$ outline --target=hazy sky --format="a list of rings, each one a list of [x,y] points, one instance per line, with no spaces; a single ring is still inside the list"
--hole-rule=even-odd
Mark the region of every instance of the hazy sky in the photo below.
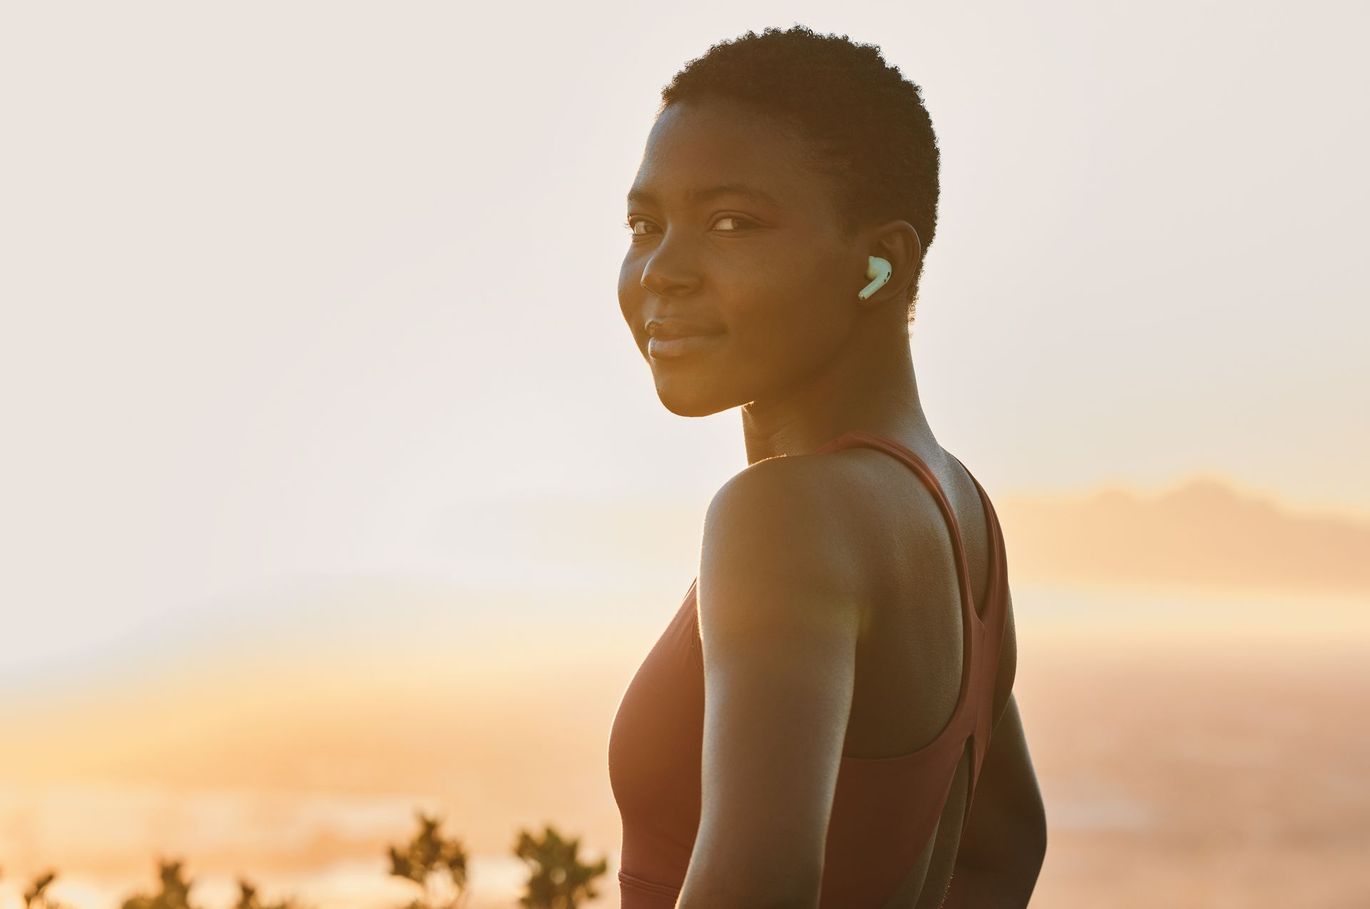
[[[923,398],[936,434],[994,494],[1069,494],[1111,483],[1157,490],[1199,471],[1306,506],[1370,516],[1370,379],[1365,161],[1370,159],[1364,4],[1244,2],[1079,3],[831,3],[549,4],[534,16],[521,4],[10,4],[0,15],[0,414],[1,681],[21,681],[145,643],[163,622],[207,620],[231,603],[289,611],[295,587],[338,577],[512,579],[523,542],[506,517],[503,561],[464,562],[461,542],[482,536],[476,517],[603,502],[612,533],[678,533],[682,566],[710,493],[745,464],[737,412],[688,421],[664,410],[618,310],[615,279],[627,241],[623,205],[663,83],[716,40],[794,21],[875,44],[923,90],[942,148],[942,203],[911,340]],[[622,528],[623,503],[643,508],[642,524]],[[650,526],[655,502],[676,518]]]

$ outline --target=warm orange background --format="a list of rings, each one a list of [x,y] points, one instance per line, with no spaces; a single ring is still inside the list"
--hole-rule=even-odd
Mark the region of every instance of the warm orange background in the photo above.
[[[524,872],[510,852],[518,828],[553,824],[611,863],[597,905],[614,906],[619,827],[605,768],[608,733],[619,695],[694,576],[701,520],[712,491],[745,464],[736,413],[683,421],[662,409],[615,302],[624,200],[662,83],[715,40],[794,21],[875,44],[924,89],[944,153],[942,205],[911,340],[924,403],[937,436],[986,486],[1004,523],[1020,640],[1019,697],[1052,828],[1035,906],[1335,907],[1368,904],[1370,709],[1370,424],[1364,160],[1370,159],[1360,6],[1168,1],[1137,8],[1055,0],[1039,4],[703,3],[673,13],[635,4],[550,8],[284,3],[196,9],[175,4],[34,6],[0,21],[0,101],[8,134],[0,156],[0,406],[7,428],[0,469],[0,909],[15,909],[34,874],[57,868],[52,894],[80,909],[107,909],[152,883],[157,855],[182,856],[206,907],[228,906],[237,873],[326,907],[380,909],[415,895],[385,877],[385,846],[409,837],[418,807],[439,811],[472,852],[472,908],[513,905]]]

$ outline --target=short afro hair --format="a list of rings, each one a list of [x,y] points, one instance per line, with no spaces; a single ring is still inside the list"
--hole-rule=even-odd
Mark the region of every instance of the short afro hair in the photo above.
[[[813,166],[834,178],[839,189],[836,202],[843,232],[849,237],[862,225],[889,219],[906,219],[918,233],[924,255],[934,239],[939,193],[939,148],[919,87],[885,62],[877,45],[854,43],[847,36],[821,35],[800,24],[783,31],[772,27],[712,45],[705,54],[688,62],[662,90],[658,115],[673,103],[717,97],[743,102],[789,125],[807,140]],[[912,322],[922,268],[921,259],[907,298],[908,322]]]

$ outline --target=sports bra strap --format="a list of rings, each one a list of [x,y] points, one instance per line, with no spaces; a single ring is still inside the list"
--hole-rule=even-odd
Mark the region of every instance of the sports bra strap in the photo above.
[[[955,513],[936,476],[924,461],[910,449],[893,439],[860,430],[850,430],[819,446],[816,452],[824,452],[856,446],[871,447],[882,450],[909,466],[933,495],[949,531],[957,570],[960,599],[964,616],[978,625],[984,624],[975,609],[972,583],[962,535]],[[964,465],[956,458],[958,464],[965,470]],[[986,513],[986,524],[991,523]],[[981,491],[976,481],[977,492]]]

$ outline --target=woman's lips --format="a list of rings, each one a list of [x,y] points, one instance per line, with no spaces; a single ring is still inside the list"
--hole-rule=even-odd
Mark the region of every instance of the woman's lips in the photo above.
[[[654,359],[671,359],[683,357],[703,351],[714,345],[724,336],[720,333],[710,334],[690,335],[679,337],[650,337],[647,347],[648,355]]]

